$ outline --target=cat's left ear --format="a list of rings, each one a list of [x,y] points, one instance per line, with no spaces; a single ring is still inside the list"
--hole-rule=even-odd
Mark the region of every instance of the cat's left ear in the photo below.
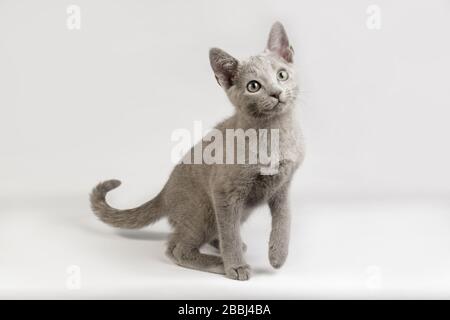
[[[272,27],[269,36],[267,47],[268,50],[275,53],[289,63],[293,62],[294,51],[288,40],[287,34],[283,26],[280,22],[275,22]]]

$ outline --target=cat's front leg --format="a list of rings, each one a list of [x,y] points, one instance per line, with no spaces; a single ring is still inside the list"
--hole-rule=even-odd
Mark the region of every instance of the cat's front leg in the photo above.
[[[269,202],[272,218],[272,227],[269,244],[269,261],[274,268],[280,268],[286,260],[288,254],[288,250],[290,233],[290,216],[288,200],[288,183],[283,186],[270,198]]]
[[[226,277],[236,280],[248,280],[250,277],[250,268],[247,264],[244,257],[240,232],[241,217],[243,205],[242,201],[236,197],[228,196],[223,196],[223,193],[216,193],[215,198],[215,210],[220,241],[220,249],[225,269]]]

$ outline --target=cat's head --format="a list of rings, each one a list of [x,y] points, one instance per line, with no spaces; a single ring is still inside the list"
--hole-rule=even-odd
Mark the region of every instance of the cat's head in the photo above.
[[[239,61],[221,49],[215,48],[210,49],[210,62],[218,83],[223,87],[233,105],[237,108],[238,112],[254,118],[269,118],[286,112],[294,107],[298,89],[293,67],[293,51],[282,23],[276,22],[271,29],[266,49],[263,53],[253,56],[246,60]]]

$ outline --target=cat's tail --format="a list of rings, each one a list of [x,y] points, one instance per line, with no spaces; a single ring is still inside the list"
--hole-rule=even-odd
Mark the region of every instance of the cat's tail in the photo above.
[[[99,219],[107,224],[117,228],[136,229],[141,228],[155,222],[163,217],[162,208],[162,193],[159,194],[153,199],[136,208],[124,210],[120,210],[113,208],[107,204],[105,197],[108,192],[120,186],[121,182],[118,180],[110,180],[100,183],[93,189],[90,198],[91,207],[93,211]]]

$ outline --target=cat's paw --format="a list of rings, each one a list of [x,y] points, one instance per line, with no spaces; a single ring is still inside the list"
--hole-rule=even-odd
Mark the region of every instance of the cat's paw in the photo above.
[[[269,246],[269,260],[271,265],[276,269],[278,269],[282,267],[286,260],[288,254],[288,250],[282,246],[281,246],[273,244]]]
[[[236,280],[244,281],[249,280],[251,274],[251,270],[249,265],[244,265],[242,266],[231,266],[227,268],[226,268],[225,272],[227,277],[231,279]]]

